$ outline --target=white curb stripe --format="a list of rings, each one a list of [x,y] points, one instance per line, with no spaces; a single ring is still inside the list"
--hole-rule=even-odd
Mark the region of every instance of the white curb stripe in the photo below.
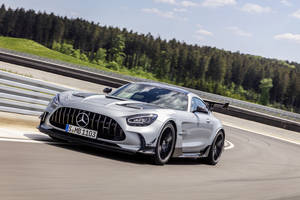
[[[298,145],[300,145],[300,141],[293,140],[285,138],[279,136],[271,135],[273,134],[262,133],[256,132],[252,130],[244,128],[242,128],[238,126],[234,125],[230,123],[227,123],[223,122],[223,125],[229,126],[234,128],[242,130],[253,133],[269,137],[279,140],[287,142]]]
[[[224,149],[227,150],[234,148],[234,144],[231,142],[227,140],[225,140],[225,144],[227,143],[227,145],[225,145],[225,146]]]

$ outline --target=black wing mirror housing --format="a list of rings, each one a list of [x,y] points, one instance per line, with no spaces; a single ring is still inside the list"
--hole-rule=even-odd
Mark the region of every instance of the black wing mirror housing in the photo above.
[[[112,88],[105,88],[104,87],[103,92],[107,94],[111,92],[112,90]]]
[[[208,110],[202,107],[199,106],[196,108],[197,109],[192,112],[196,113],[194,112],[205,113],[207,114],[208,112]]]

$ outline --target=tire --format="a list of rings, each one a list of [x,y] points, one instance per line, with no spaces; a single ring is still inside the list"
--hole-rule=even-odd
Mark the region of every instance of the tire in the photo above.
[[[157,165],[163,165],[167,163],[171,157],[173,153],[175,145],[176,137],[176,132],[174,127],[169,121],[164,127],[161,132],[157,142],[156,149],[155,147],[154,163]]]
[[[225,137],[225,133],[224,135],[223,131],[219,131],[215,137],[215,138],[211,146],[208,157],[206,158],[205,159],[206,163],[210,165],[216,165],[219,161],[223,151],[224,147]]]

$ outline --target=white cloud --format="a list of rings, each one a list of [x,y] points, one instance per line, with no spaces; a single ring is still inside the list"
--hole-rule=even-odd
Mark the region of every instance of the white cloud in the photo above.
[[[213,36],[213,33],[205,29],[200,25],[197,25],[198,29],[195,31],[195,35],[194,36],[196,39],[201,40],[205,39],[206,36]]]
[[[198,4],[191,1],[181,1],[180,4],[181,6],[186,7],[193,7],[198,6]]]
[[[181,1],[171,0],[154,0],[154,2],[159,3],[164,3],[176,6],[185,7],[193,7],[198,6],[198,4],[192,1],[186,0]]]
[[[275,34],[274,39],[279,40],[286,40],[293,41],[299,43],[300,43],[300,34],[285,33],[283,34],[276,35]]]
[[[162,11],[156,8],[145,8],[141,10],[146,13],[155,14],[161,17],[167,18],[170,19],[174,19],[175,17],[174,13],[170,11]]]
[[[175,0],[154,0],[154,2],[159,3],[165,3],[173,5],[176,5],[177,4]]]
[[[292,6],[292,4],[287,0],[280,0],[280,3],[286,6]]]
[[[173,11],[176,12],[187,12],[187,9],[183,8],[174,8]]]
[[[293,13],[292,14],[293,17],[300,19],[300,9],[298,10]]]
[[[251,37],[252,35],[252,34],[243,30],[238,27],[234,26],[230,27],[227,27],[227,29],[231,31],[236,35],[246,37]]]
[[[202,4],[202,6],[207,7],[220,7],[230,5],[234,5],[236,4],[236,0],[205,0]]]
[[[269,13],[273,10],[269,7],[263,7],[257,4],[248,3],[244,5],[241,9],[242,11],[250,13],[259,13],[257,14],[264,13]]]
[[[197,34],[207,36],[212,36],[213,34],[207,30],[203,29],[198,29],[196,32]]]

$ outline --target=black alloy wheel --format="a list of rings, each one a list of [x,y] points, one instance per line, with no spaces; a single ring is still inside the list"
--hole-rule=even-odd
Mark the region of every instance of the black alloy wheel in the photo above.
[[[207,163],[211,165],[216,165],[220,159],[222,153],[224,148],[225,138],[225,134],[221,131],[219,131],[216,136],[211,146],[209,154],[207,158],[206,159]]]
[[[159,165],[163,165],[168,162],[168,161],[171,157],[173,153],[175,144],[175,129],[172,124],[168,122],[164,127],[162,130],[160,135],[158,139],[155,151],[155,155],[154,158],[155,164]]]

